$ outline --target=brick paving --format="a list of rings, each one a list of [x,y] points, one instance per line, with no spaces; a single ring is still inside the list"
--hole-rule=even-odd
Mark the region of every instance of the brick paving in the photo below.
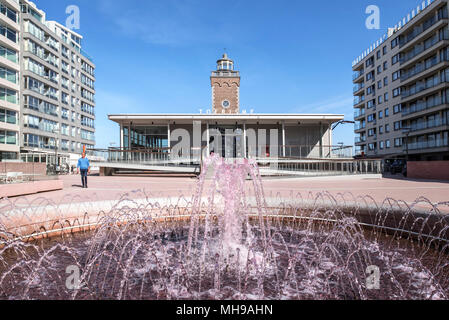
[[[387,198],[391,198],[411,203],[422,196],[434,203],[449,202],[449,182],[431,181],[391,178],[378,179],[358,177],[327,177],[325,178],[269,178],[263,180],[265,192],[267,196],[279,194],[283,197],[290,197],[292,193],[299,193],[303,196],[311,197],[322,192],[327,192],[335,196],[342,194],[358,196],[368,196],[374,198],[378,204]],[[64,183],[64,190],[45,193],[23,197],[21,200],[30,201],[40,198],[50,199],[55,203],[91,201],[96,200],[116,200],[126,193],[129,198],[143,198],[143,192],[151,197],[177,197],[181,195],[189,197],[193,194],[198,180],[196,178],[184,177],[110,177],[89,176],[89,189],[82,189],[79,176],[60,176]]]

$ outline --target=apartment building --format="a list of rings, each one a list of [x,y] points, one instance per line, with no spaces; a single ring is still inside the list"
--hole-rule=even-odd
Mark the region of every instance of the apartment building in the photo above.
[[[449,55],[448,0],[428,0],[412,11],[407,17],[403,19],[382,38],[353,63],[355,134],[356,153],[360,156],[390,158],[408,158],[414,160],[449,160],[448,134],[449,130]]]
[[[20,8],[18,0],[1,0],[0,3],[0,160],[17,159],[20,149],[19,138],[20,140],[20,105],[19,101],[20,91],[20,81],[19,77],[20,71],[19,58],[20,46],[19,42],[20,26]]]
[[[25,0],[0,0],[1,8],[0,27],[4,29],[0,37],[0,92],[2,92],[0,106],[0,147],[2,154],[1,160],[18,159],[20,153],[46,153],[52,156],[56,153],[59,158],[81,153],[83,146],[94,148],[95,141],[95,66],[89,57],[82,51],[82,36],[55,21],[47,21],[45,12],[39,9],[33,2]]]
[[[95,77],[94,73],[95,67],[88,57],[82,51],[82,36],[68,29],[64,26],[54,21],[46,21],[46,16],[44,11],[38,9],[32,2],[20,0],[21,8],[21,32],[20,36],[21,54],[21,87],[22,135],[21,146],[23,152],[48,152],[52,153],[56,151],[60,154],[80,153],[84,144],[88,148],[93,148],[95,144]]]

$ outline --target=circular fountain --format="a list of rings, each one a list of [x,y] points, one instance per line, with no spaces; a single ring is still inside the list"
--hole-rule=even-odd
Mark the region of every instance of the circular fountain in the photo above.
[[[449,262],[448,258],[449,218],[441,212],[447,210],[447,204],[434,205],[424,199],[419,199],[412,206],[390,199],[379,205],[367,197],[349,199],[324,193],[306,199],[293,192],[289,198],[265,194],[256,163],[245,160],[229,163],[216,155],[205,161],[198,183],[191,199],[157,199],[147,195],[140,200],[121,199],[113,203],[53,205],[19,205],[5,199],[0,207],[0,299],[447,299],[449,295]]]

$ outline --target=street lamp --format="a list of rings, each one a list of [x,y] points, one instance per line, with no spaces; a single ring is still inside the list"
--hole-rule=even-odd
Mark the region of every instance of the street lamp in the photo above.
[[[333,130],[334,130],[341,124],[355,124],[355,121],[341,120],[337,122],[332,129]]]
[[[55,168],[55,173],[57,172],[58,162],[58,150],[57,139],[58,141],[57,137],[53,138],[55,139],[55,166],[54,170]],[[57,129],[55,129],[51,132],[56,135],[60,134],[59,133],[59,130]]]

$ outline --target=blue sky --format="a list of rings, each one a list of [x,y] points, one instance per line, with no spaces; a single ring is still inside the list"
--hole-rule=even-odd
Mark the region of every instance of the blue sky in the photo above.
[[[107,119],[107,114],[128,113],[196,113],[211,107],[210,73],[225,47],[241,73],[241,108],[261,113],[333,113],[344,114],[348,120],[353,120],[352,73],[351,64],[354,59],[421,2],[414,0],[393,1],[389,0],[300,1],[290,0],[229,0],[225,1],[205,0],[36,0],[37,6],[47,12],[47,19],[64,23],[67,17],[65,10],[68,5],[78,5],[81,13],[81,29],[77,31],[84,36],[83,48],[93,58],[96,65],[96,136],[98,149],[108,147],[110,143],[119,141],[119,128]],[[380,7],[381,30],[368,30],[365,26],[365,10],[370,4]],[[354,140],[353,125],[345,125],[336,130],[333,141],[352,145]]]

